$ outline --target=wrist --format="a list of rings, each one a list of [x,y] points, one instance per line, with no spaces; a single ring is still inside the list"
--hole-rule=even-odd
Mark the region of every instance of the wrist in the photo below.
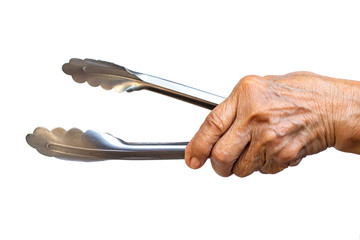
[[[335,141],[335,148],[341,151],[355,153],[360,154],[360,82],[340,79],[336,81],[337,86],[337,90],[333,92],[333,121]]]

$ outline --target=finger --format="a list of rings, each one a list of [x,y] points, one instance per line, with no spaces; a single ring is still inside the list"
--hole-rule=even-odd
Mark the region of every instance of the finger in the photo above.
[[[292,161],[291,161],[289,165],[292,166],[296,166],[300,163],[303,158],[307,156],[306,148],[305,146],[301,148],[297,155],[296,159]]]
[[[251,174],[259,168],[262,164],[264,160],[264,156],[263,151],[259,151],[256,143],[252,142],[250,142],[250,143],[242,153],[239,158],[234,164],[232,170],[232,172],[236,175],[240,177],[245,177]]]
[[[202,166],[210,155],[211,150],[213,146],[223,134],[231,125],[234,121],[236,116],[237,102],[237,98],[232,94],[223,102],[216,107],[208,116],[186,148],[185,153],[185,160],[188,166],[192,168],[196,169]]]
[[[266,159],[265,163],[259,170],[263,173],[268,173],[272,174],[277,173],[283,170],[289,166],[295,166],[299,163],[301,159],[303,145],[302,142],[295,139],[293,139],[286,144],[280,149],[282,150],[280,150],[275,153],[271,149],[267,149]]]
[[[211,160],[212,166],[216,173],[223,177],[227,177],[231,175],[232,171],[233,165],[248,144],[250,140],[250,134],[247,127],[242,124],[238,122],[234,122],[232,126],[228,130],[216,143],[213,148],[211,152]]]
[[[274,174],[279,172],[287,168],[289,165],[288,163],[284,163],[278,162],[274,159],[272,159],[268,158],[265,164],[259,168],[259,171],[264,174]]]

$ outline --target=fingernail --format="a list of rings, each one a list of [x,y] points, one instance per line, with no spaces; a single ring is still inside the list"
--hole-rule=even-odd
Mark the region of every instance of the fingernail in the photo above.
[[[191,168],[196,169],[200,167],[201,163],[196,157],[192,157],[190,161],[190,166]]]

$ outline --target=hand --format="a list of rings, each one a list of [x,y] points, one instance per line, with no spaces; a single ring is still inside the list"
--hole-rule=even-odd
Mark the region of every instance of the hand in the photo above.
[[[212,111],[188,145],[185,154],[185,159],[188,166],[195,169],[200,168],[210,156],[212,166],[216,173],[225,177],[234,174],[240,177],[245,177],[258,170],[263,173],[276,173],[290,166],[296,166],[305,156],[314,154],[336,145],[335,140],[337,136],[339,143],[338,150],[344,147],[348,141],[340,132],[344,130],[354,131],[354,129],[345,128],[344,124],[350,125],[348,120],[355,117],[355,122],[359,122],[360,110],[351,116],[344,114],[344,104],[348,107],[346,99],[353,100],[345,90],[351,88],[355,81],[341,80],[327,77],[308,72],[297,72],[279,76],[248,76],[241,79],[229,97]],[[359,85],[356,81],[356,92],[355,97],[359,97]],[[355,135],[360,139],[360,126]],[[355,103],[351,102],[351,106],[355,105],[360,109]]]

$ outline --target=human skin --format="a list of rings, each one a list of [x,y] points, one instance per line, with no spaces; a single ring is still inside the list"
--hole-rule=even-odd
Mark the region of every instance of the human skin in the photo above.
[[[330,147],[334,147],[341,151],[360,154],[360,82],[323,76],[308,72],[296,72],[284,75],[271,75],[262,77],[253,75],[247,76],[241,79],[227,99],[216,107],[208,116],[186,148],[185,155],[185,161],[188,166],[194,169],[201,168],[209,157],[213,168],[220,176],[226,177],[234,174],[240,177],[245,177],[256,171],[273,174],[281,171],[289,166],[297,166],[305,156],[318,153]]]

